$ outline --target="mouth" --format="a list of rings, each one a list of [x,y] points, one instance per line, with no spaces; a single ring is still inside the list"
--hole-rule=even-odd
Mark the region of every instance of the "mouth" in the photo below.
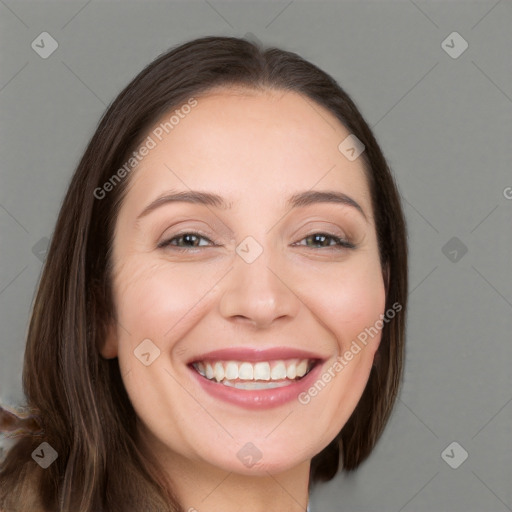
[[[208,359],[195,361],[189,365],[194,370],[205,379],[218,385],[235,388],[242,390],[262,390],[278,388],[289,386],[303,379],[320,363],[320,359],[308,358],[291,358],[289,359],[278,359],[263,361],[223,360]]]
[[[256,347],[241,346],[221,349],[195,355],[186,364],[195,382],[199,385],[199,389],[215,401],[219,400],[229,404],[251,410],[259,410],[276,407],[295,401],[301,393],[311,387],[321,372],[327,358],[316,353],[288,346]]]

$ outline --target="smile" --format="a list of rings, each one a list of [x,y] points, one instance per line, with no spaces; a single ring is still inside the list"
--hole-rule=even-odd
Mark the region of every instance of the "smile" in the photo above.
[[[328,356],[289,346],[261,347],[240,346],[215,350],[193,356],[186,362],[193,380],[198,386],[197,391],[206,393],[211,399],[247,409],[258,410],[275,407],[298,400],[298,396],[310,387],[320,373]]]
[[[291,385],[306,376],[316,364],[317,360],[311,359],[302,359],[294,358],[294,359],[251,362],[247,361],[225,360],[205,360],[193,362],[192,366],[199,374],[210,381],[226,386],[244,390],[272,389]]]

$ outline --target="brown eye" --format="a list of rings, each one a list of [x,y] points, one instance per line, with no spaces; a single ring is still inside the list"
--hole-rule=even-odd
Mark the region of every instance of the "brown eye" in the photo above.
[[[301,242],[304,241],[307,243],[300,243],[297,245],[304,245],[310,248],[321,248],[332,247],[355,248],[355,245],[348,241],[334,235],[326,233],[314,233],[304,238]]]
[[[189,232],[191,233],[183,233],[167,240],[163,241],[158,244],[158,247],[161,248],[169,246],[173,246],[184,249],[201,247],[211,245],[215,245],[209,239],[197,233]],[[204,240],[207,243],[203,243]]]

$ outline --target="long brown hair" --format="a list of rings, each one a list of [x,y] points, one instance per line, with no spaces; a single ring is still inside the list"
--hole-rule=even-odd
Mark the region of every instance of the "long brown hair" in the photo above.
[[[407,293],[407,253],[405,220],[395,182],[371,130],[348,95],[329,75],[297,55],[277,48],[264,49],[247,40],[230,37],[206,37],[188,42],[160,56],[143,70],[118,96],[103,116],[72,178],[58,217],[31,314],[23,370],[23,385],[28,407],[36,413],[44,434],[28,430],[20,436],[0,467],[0,508],[17,511],[29,484],[45,510],[64,512],[178,511],[182,509],[161,471],[137,447],[136,415],[123,385],[117,359],[103,359],[98,349],[116,315],[111,292],[111,253],[115,221],[129,181],[127,176],[99,200],[97,192],[127,160],[147,134],[147,130],[164,114],[215,87],[238,85],[254,89],[270,89],[294,91],[326,108],[366,146],[362,156],[371,195],[382,267],[387,283],[386,310],[399,303],[401,311],[384,325],[377,357],[362,397],[347,423],[331,444],[312,459],[309,484],[333,478],[339,469],[353,470],[370,454],[387,421],[397,394],[402,374]],[[47,469],[40,468],[30,456],[42,441],[48,442],[59,455]]]

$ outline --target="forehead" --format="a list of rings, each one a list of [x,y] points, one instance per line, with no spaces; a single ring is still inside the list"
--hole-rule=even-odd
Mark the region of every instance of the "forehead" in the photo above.
[[[230,202],[240,200],[257,202],[262,196],[278,198],[295,192],[318,188],[332,188],[357,196],[360,203],[370,203],[362,158],[350,161],[339,151],[338,146],[350,133],[333,114],[307,97],[291,91],[273,90],[249,90],[231,88],[214,90],[195,98],[196,105],[189,109],[174,108],[161,117],[145,135],[151,139],[153,147],[138,165],[133,174],[128,195],[137,195],[137,202],[150,200],[162,191],[170,188],[184,190],[191,189],[213,191],[222,195]]]

